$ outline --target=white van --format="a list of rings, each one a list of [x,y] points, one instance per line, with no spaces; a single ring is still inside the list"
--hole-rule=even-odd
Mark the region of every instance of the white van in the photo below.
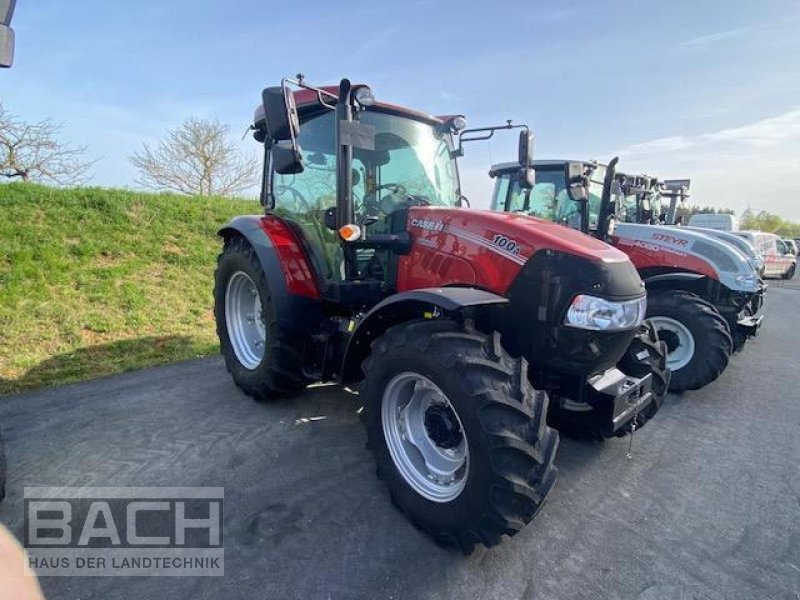
[[[765,266],[764,276],[769,277],[781,277],[785,279],[791,279],[795,273],[797,257],[792,254],[788,248],[778,236],[774,234],[760,231],[741,231],[735,233],[748,240],[764,258]]]
[[[687,225],[694,227],[699,227],[723,231],[738,231],[739,227],[738,219],[734,215],[728,214],[706,213],[699,213],[691,216]]]

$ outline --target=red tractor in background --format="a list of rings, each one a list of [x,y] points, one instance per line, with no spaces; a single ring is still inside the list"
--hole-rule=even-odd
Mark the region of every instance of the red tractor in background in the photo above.
[[[489,174],[496,179],[491,209],[498,211],[536,216],[588,233],[617,247],[629,256],[647,286],[648,294],[647,319],[655,325],[660,339],[666,342],[669,351],[667,363],[672,373],[669,390],[675,392],[698,389],[712,382],[724,371],[734,350],[743,346],[746,339],[756,335],[762,319],[754,313],[761,304],[764,287],[751,260],[725,241],[695,230],[655,224],[660,210],[660,200],[653,193],[660,190],[672,199],[667,220],[674,222],[676,198],[686,194],[680,181],[671,189],[663,189],[654,178],[616,174],[616,158],[607,165],[589,161],[539,160],[534,162],[535,180],[532,185],[520,177],[518,164],[510,163],[493,166]]]
[[[453,135],[465,132],[463,116],[440,118],[375,100],[370,89],[342,80],[338,87],[312,87],[299,77],[265,89],[252,128],[265,153],[261,198],[266,214],[236,217],[219,231],[224,241],[215,276],[215,314],[222,355],[237,386],[261,401],[298,392],[311,382],[330,381],[360,389],[369,446],[396,505],[418,526],[438,540],[470,552],[477,542],[490,547],[530,522],[554,484],[558,433],[548,425],[548,394],[567,401],[576,417],[563,423],[597,436],[621,435],[641,425],[657,411],[668,381],[664,346],[643,323],[646,300],[644,286],[627,256],[607,244],[554,224],[519,216],[467,209],[460,189]],[[531,133],[521,132],[519,166],[523,175],[531,178]]]

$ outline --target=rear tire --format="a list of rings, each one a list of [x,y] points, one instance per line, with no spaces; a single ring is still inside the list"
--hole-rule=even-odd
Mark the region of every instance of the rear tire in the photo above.
[[[655,325],[660,339],[666,342],[669,351],[667,364],[671,371],[669,391],[675,393],[699,389],[717,379],[727,366],[733,349],[733,341],[726,321],[712,304],[690,292],[680,290],[652,291],[648,297],[647,317]]]
[[[557,478],[553,461],[558,445],[558,434],[546,425],[547,394],[532,388],[528,380],[526,360],[512,358],[502,349],[498,334],[488,335],[475,331],[468,331],[452,321],[413,321],[392,327],[372,344],[372,352],[362,365],[365,376],[362,387],[368,443],[377,463],[377,475],[386,482],[393,502],[413,524],[444,545],[455,545],[468,555],[479,542],[488,547],[498,544],[503,534],[513,536],[532,519],[542,505]],[[464,455],[464,463],[441,480],[428,457],[444,449],[457,459]],[[431,397],[424,414],[424,430],[407,414],[416,404]],[[397,382],[422,377],[421,389],[416,383],[407,388],[405,405],[395,397]],[[446,413],[447,435],[443,435],[439,414]],[[416,440],[426,434],[432,453]],[[406,423],[400,430],[404,436],[397,436],[394,422]],[[392,408],[400,415],[394,421]],[[426,475],[433,483],[426,485]]]
[[[223,251],[219,256],[215,279],[215,319],[221,350],[226,366],[234,381],[244,392],[260,401],[293,395],[302,390],[308,382],[302,372],[303,359],[302,344],[278,326],[273,308],[269,286],[262,267],[251,245],[241,236],[226,239]],[[231,321],[229,313],[244,301],[237,303],[230,296],[243,286],[248,287],[252,300],[250,304],[252,328]],[[245,332],[251,337],[242,341]]]

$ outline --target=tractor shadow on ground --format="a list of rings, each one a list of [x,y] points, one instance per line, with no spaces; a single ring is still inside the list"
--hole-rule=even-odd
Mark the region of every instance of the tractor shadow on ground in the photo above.
[[[200,357],[202,349],[198,341],[186,336],[171,335],[169,336],[152,336],[123,340],[80,348],[47,358],[18,378],[14,379],[0,378],[0,395],[7,395],[43,387],[79,382],[162,364]]]

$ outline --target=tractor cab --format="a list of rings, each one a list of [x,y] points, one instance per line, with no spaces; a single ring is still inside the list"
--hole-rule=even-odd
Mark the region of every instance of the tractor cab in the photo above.
[[[301,78],[284,81],[282,86],[265,89],[252,126],[256,139],[265,143],[265,173],[260,200],[267,210],[290,224],[311,260],[316,285],[323,297],[344,304],[373,304],[394,289],[392,271],[396,269],[396,257],[406,252],[411,241],[404,227],[409,207],[455,207],[460,201],[460,184],[454,155],[453,133],[465,123],[461,116],[446,120],[376,101],[367,86],[353,86],[345,80],[340,88],[307,86]]]
[[[592,233],[598,230],[603,210],[603,200],[604,188],[609,171],[606,165],[592,161],[534,160],[535,181],[530,183],[516,175],[520,165],[513,163],[505,163],[494,166],[490,172],[490,176],[497,179],[491,204],[491,210],[527,215],[555,222],[586,233]]]
[[[660,183],[656,178],[645,175],[628,175],[617,171],[612,185],[610,200],[613,204],[612,211],[618,222],[625,223],[657,224],[660,213]]]
[[[538,160],[534,161],[535,176],[533,185],[528,185],[515,174],[518,166],[513,163],[499,164],[492,168],[490,176],[497,178],[491,208],[498,211],[517,213],[549,220],[601,238],[613,231],[616,223],[655,223],[659,217],[662,187],[656,178],[645,175],[629,175],[615,171],[616,158],[608,165],[595,161],[568,161]]]

